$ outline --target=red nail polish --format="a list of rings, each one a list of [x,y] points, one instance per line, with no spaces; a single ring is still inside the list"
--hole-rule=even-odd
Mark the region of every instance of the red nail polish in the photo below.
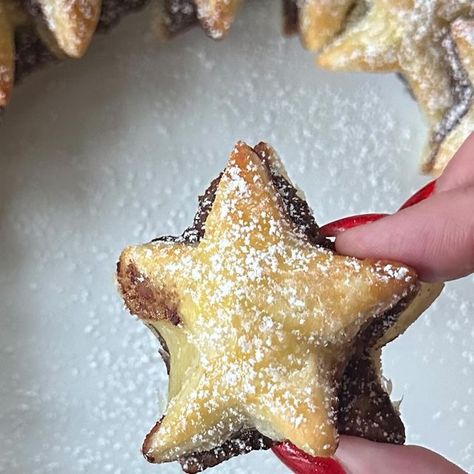
[[[325,225],[320,228],[320,232],[322,236],[329,237],[335,237],[339,233],[344,231],[355,227],[373,222],[382,218],[388,215],[384,213],[371,213],[369,214],[365,214],[346,217],[332,222]]]
[[[426,185],[418,191],[411,197],[401,206],[399,210],[401,210],[412,206],[428,198],[434,193],[436,184],[436,180],[433,180]]]
[[[296,474],[346,474],[344,470],[337,461],[331,458],[315,457],[309,455],[289,442],[284,442],[272,447],[274,454],[288,467]]]

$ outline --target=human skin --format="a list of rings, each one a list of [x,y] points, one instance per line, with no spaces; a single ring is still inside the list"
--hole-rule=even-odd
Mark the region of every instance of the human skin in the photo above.
[[[361,258],[370,257],[390,259],[403,262],[414,267],[424,281],[438,282],[460,278],[474,272],[474,132],[451,161],[443,174],[437,181],[434,195],[425,201],[369,224],[345,231],[336,237],[336,250],[341,253]],[[462,474],[465,472],[441,456],[427,449],[417,446],[396,446],[372,442],[358,438],[342,436],[336,456],[348,474],[394,474],[405,473],[428,474]]]

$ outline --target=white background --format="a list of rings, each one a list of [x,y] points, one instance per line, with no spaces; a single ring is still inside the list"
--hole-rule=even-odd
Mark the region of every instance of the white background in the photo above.
[[[326,73],[314,67],[314,58],[301,47],[298,40],[281,37],[280,2],[252,1],[244,8],[227,41],[216,44],[197,29],[167,44],[160,43],[149,30],[150,11],[126,19],[112,34],[97,38],[85,59],[49,67],[29,77],[17,90],[0,126],[0,473],[175,473],[179,467],[147,465],[138,451],[143,438],[158,417],[166,392],[166,376],[157,352],[158,342],[123,308],[114,284],[115,261],[125,244],[147,241],[158,235],[181,232],[194,216],[196,197],[224,166],[235,141],[243,139],[251,143],[268,140],[281,154],[293,179],[304,189],[320,224],[353,212],[391,211],[428,179],[419,174],[418,162],[426,134],[420,112],[395,76]],[[449,285],[436,306],[385,352],[385,373],[394,381],[395,397],[403,397],[402,410],[410,440],[440,451],[474,473],[474,319],[473,277]],[[287,472],[270,454],[256,453],[226,463],[213,471],[222,473]]]

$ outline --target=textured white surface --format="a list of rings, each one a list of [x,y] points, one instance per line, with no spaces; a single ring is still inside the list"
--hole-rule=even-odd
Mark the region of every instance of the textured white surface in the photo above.
[[[320,223],[354,212],[392,210],[427,179],[418,174],[418,160],[426,131],[416,106],[395,77],[322,73],[314,67],[312,57],[301,48],[297,39],[281,39],[278,2],[254,1],[245,8],[226,42],[214,43],[197,29],[169,44],[160,44],[146,31],[147,13],[128,19],[113,33],[97,40],[84,60],[50,67],[31,76],[18,90],[0,126],[0,473],[179,473],[177,466],[148,466],[139,453],[140,442],[157,417],[166,392],[166,378],[154,338],[122,308],[113,280],[116,259],[124,245],[146,241],[160,234],[180,232],[192,219],[197,196],[223,167],[236,139],[269,141],[282,156],[293,179],[304,189]],[[386,350],[385,371],[395,384],[395,397],[403,396],[402,410],[411,440],[442,452],[473,473],[474,469],[474,281],[472,277],[449,285],[439,302],[409,332]],[[213,472],[242,474],[258,472],[287,473],[270,454],[256,453],[226,463]]]

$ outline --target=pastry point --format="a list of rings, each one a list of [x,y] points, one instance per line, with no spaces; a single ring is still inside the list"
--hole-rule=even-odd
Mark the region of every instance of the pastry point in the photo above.
[[[227,34],[238,10],[243,0],[194,0],[197,8],[197,16],[203,27],[209,36],[215,39],[221,39]]]
[[[38,26],[38,30],[41,35],[50,46],[57,49],[59,53],[68,56],[77,58],[82,56],[85,52],[90,42],[98,24],[101,6],[101,0],[32,0],[30,8],[34,11]]]

